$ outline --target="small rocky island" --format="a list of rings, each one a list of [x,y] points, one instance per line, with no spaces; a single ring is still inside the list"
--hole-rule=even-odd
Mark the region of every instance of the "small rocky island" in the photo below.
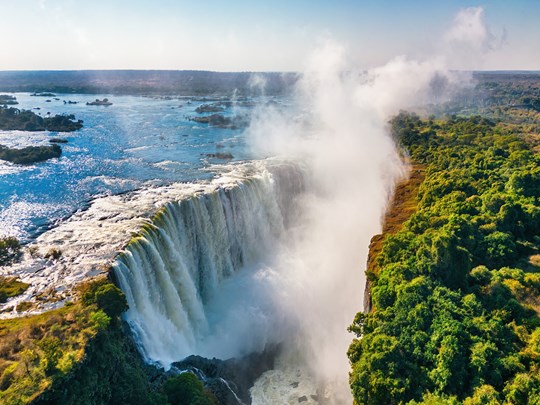
[[[71,132],[82,128],[83,124],[83,120],[75,120],[74,115],[58,115],[44,118],[34,112],[27,110],[22,110],[12,107],[0,106],[0,130],[40,131]],[[44,161],[53,158],[59,158],[62,153],[62,148],[56,143],[63,143],[68,142],[61,138],[52,138],[53,145],[35,146],[30,146],[20,149],[8,147],[4,145],[0,145],[0,160],[8,161],[17,164],[30,164]]]
[[[95,101],[91,102],[87,102],[86,105],[101,106],[108,106],[112,105],[112,102],[109,101],[108,98],[104,98],[103,100],[96,99]]]
[[[75,131],[83,127],[83,120],[75,120],[74,115],[57,115],[44,118],[37,114],[29,110],[23,110],[12,107],[0,106],[0,130],[42,131],[69,132]]]
[[[56,144],[49,146],[31,146],[20,149],[5,147],[7,146],[0,145],[0,160],[8,161],[17,164],[30,164],[40,162],[54,158],[58,158],[62,155],[62,150],[60,146]]]
[[[207,116],[195,117],[189,117],[188,119],[191,121],[204,124],[208,124],[210,126],[219,128],[236,129],[246,128],[249,124],[249,119],[245,116],[239,115],[232,117],[227,117],[222,114],[212,114]]]
[[[0,105],[4,105],[2,106],[9,105],[17,105],[18,103],[15,96],[8,95],[2,94],[4,95],[0,95]]]
[[[56,94],[49,92],[35,92],[30,96],[41,97],[56,97]]]

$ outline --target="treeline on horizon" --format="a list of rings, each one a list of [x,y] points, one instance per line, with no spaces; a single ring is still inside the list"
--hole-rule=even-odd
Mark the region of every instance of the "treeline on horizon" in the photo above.
[[[350,382],[356,404],[540,404],[540,205],[540,157],[533,149],[538,139],[525,140],[517,127],[509,127],[480,117],[421,120],[416,114],[402,113],[391,121],[392,130],[398,141],[410,154],[411,161],[425,168],[425,179],[418,191],[416,211],[395,234],[386,235],[381,251],[367,274],[371,284],[373,310],[367,314],[359,313],[350,329],[358,338],[353,341],[348,354],[352,364]]]
[[[267,72],[258,73],[244,72],[227,72],[167,70],[81,70],[79,71],[0,71],[0,91],[7,92],[39,92],[95,94],[140,95],[198,95],[229,94],[235,90],[240,95],[259,95],[263,92],[267,95],[280,95],[289,91],[300,77],[295,73]],[[256,84],[263,83],[263,90]]]

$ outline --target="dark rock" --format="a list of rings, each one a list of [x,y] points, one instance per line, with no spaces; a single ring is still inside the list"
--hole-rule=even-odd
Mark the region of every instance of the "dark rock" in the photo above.
[[[112,101],[111,103],[107,98],[105,98],[102,100],[96,99],[95,101],[91,102],[87,102],[86,105],[97,106],[108,106],[112,105]]]
[[[0,159],[3,160],[18,164],[30,164],[39,162],[54,158],[60,158],[62,151],[59,145],[55,144],[51,146],[32,146],[20,149],[9,148],[2,145],[0,145]]]
[[[52,138],[48,141],[51,143],[68,143],[68,140],[64,138]]]
[[[221,106],[216,103],[212,104],[203,104],[197,107],[195,110],[198,113],[211,113],[220,112],[224,110],[224,107]]]
[[[229,152],[222,152],[224,153],[219,152],[218,153],[214,153],[206,154],[207,157],[212,158],[220,159],[225,160],[230,160],[234,158],[234,156]]]
[[[56,97],[56,94],[48,92],[36,92],[32,94],[31,95],[31,96],[48,97]]]
[[[298,403],[305,402],[309,399],[305,396],[302,396],[298,398],[298,402],[300,402]]]
[[[15,105],[19,104],[16,99],[16,97],[9,95],[0,95],[0,105]]]
[[[251,402],[249,390],[262,373],[274,367],[274,360],[279,350],[279,346],[273,346],[260,353],[253,353],[238,359],[235,358],[226,360],[213,359],[209,359],[198,356],[190,356],[179,362],[172,363],[174,367],[179,370],[193,371],[203,381],[205,385],[217,398],[220,403],[228,405],[230,404],[249,403]]]
[[[235,129],[245,128],[249,125],[249,121],[247,117],[242,115],[243,116],[226,117],[221,114],[213,114],[208,116],[198,117],[190,117],[189,120],[199,123],[204,123],[214,127],[222,128]]]

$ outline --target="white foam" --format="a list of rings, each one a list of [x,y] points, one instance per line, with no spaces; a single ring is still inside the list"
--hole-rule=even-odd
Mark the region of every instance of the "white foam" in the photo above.
[[[125,194],[105,197],[94,200],[86,210],[78,212],[54,228],[44,233],[28,246],[22,262],[8,267],[0,267],[0,276],[16,276],[31,285],[25,293],[0,306],[0,317],[11,317],[21,315],[15,312],[15,306],[22,301],[33,301],[36,305],[31,312],[40,312],[59,306],[73,295],[73,286],[85,279],[107,271],[116,256],[126,245],[134,234],[140,230],[160,208],[169,202],[182,200],[199,193],[210,193],[221,187],[233,186],[261,172],[267,163],[262,161],[219,166],[212,170],[222,174],[212,180],[194,183],[177,183],[166,186],[143,189]],[[58,260],[47,260],[42,257],[53,248],[61,250],[62,254]],[[33,258],[28,254],[29,249],[36,249],[40,257]],[[38,301],[39,294],[55,291]]]

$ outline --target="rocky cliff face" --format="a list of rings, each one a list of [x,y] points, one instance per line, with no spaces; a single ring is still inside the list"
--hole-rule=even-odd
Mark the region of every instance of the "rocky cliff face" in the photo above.
[[[396,233],[400,230],[402,225],[416,211],[416,201],[419,189],[425,177],[424,169],[421,165],[411,164],[409,168],[409,174],[408,178],[398,184],[396,188],[384,219],[383,232],[373,236],[370,242],[366,273],[367,275],[364,296],[364,313],[373,311],[371,295],[371,284],[374,278],[378,276],[379,268],[378,270],[377,258],[381,251],[385,239],[387,235]]]

